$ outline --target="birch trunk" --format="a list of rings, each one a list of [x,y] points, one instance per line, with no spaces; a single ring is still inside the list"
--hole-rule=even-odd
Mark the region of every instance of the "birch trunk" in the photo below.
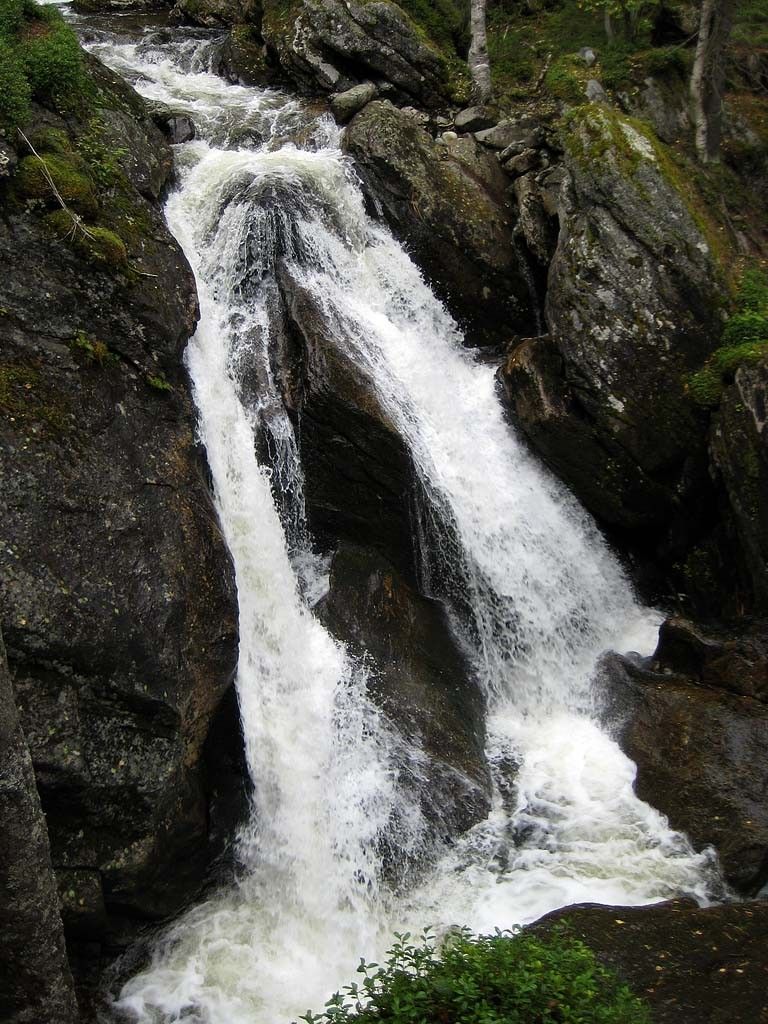
[[[475,101],[482,104],[490,100],[492,93],[490,66],[487,45],[486,22],[486,0],[470,0],[470,23],[471,41],[468,56],[468,63],[473,89],[473,97]]]
[[[732,27],[737,0],[703,0],[694,62],[690,83],[690,90],[696,149],[700,161],[704,163],[718,161],[722,129],[722,100],[725,82],[725,50]]]

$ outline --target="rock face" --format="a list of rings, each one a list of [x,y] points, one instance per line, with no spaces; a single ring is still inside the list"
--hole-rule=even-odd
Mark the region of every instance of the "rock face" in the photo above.
[[[764,954],[768,940],[768,900],[701,908],[689,901],[679,900],[636,909],[586,905],[569,907],[551,914],[533,926],[537,933],[546,933],[564,921],[572,934],[585,942],[603,962],[614,968],[639,996],[649,1003],[654,1024],[730,1024],[737,1019],[742,1024],[762,1024],[768,1018],[768,965]]]
[[[177,911],[200,887],[215,851],[210,842],[211,798],[204,749],[215,715],[231,684],[236,657],[236,612],[230,566],[208,493],[181,354],[197,317],[192,273],[164,224],[157,199],[171,169],[171,152],[136,95],[104,68],[92,65],[97,96],[87,124],[63,121],[38,108],[27,132],[59,184],[88,215],[89,228],[79,234],[48,192],[40,188],[36,159],[22,153],[17,173],[4,184],[4,216],[0,232],[0,505],[0,587],[2,622],[20,710],[48,825],[53,863],[64,897],[64,916],[72,959],[121,948],[141,924]],[[91,199],[97,175],[102,199]]]
[[[287,375],[299,383],[292,393],[284,386],[288,407],[297,421],[308,514],[313,534],[330,549],[340,540],[372,548],[414,581],[416,575],[411,514],[413,495],[413,469],[407,448],[379,401],[373,383],[344,351],[337,333],[317,307],[309,294],[284,275],[281,283],[286,302],[287,320],[294,344],[294,369]]]
[[[605,108],[592,106],[573,110],[563,131],[566,175],[560,190],[558,244],[549,272],[546,310],[549,338],[532,341],[511,355],[501,374],[513,418],[552,467],[606,526],[637,531],[668,523],[673,506],[689,492],[704,460],[702,423],[684,393],[683,376],[700,365],[719,337],[718,292],[710,252],[675,184],[673,172],[660,149],[637,126]]]
[[[8,1024],[74,1024],[78,1017],[71,974],[67,962],[56,880],[52,868],[45,819],[41,808],[29,751],[20,725],[3,643],[0,637],[0,815],[4,824],[0,836],[0,872],[4,881],[0,898],[0,973],[4,979],[0,992],[0,1018]]]
[[[433,108],[447,104],[449,96],[448,72],[444,58],[422,36],[398,6],[385,0],[363,3],[339,0],[290,0],[286,3],[267,0],[261,30],[268,47],[276,56],[285,75],[303,91],[328,93],[344,91],[366,80],[387,88],[396,100]]]
[[[353,158],[373,207],[380,208],[393,231],[406,243],[413,256],[447,306],[464,327],[471,343],[486,344],[507,340],[514,332],[529,333],[535,322],[530,289],[513,233],[513,214],[507,193],[508,181],[494,156],[470,137],[439,146],[409,111],[399,110],[386,101],[375,101],[364,108],[348,125],[344,146]]]
[[[376,702],[404,735],[424,752],[424,764],[414,764],[412,751],[403,770],[411,773],[427,819],[443,839],[458,834],[486,816],[490,808],[490,782],[484,755],[484,703],[468,664],[451,633],[443,606],[420,595],[397,570],[371,551],[347,546],[339,549],[332,563],[329,593],[319,607],[320,617],[334,634],[358,657],[367,654],[372,660],[369,688]]]
[[[338,324],[330,324],[309,294],[283,271],[281,283],[290,340],[283,352],[292,352],[292,362],[283,361],[279,371],[287,404],[297,423],[308,513],[314,536],[327,548],[334,550],[329,591],[318,608],[321,619],[356,657],[366,657],[371,697],[404,736],[414,741],[423,752],[423,762],[410,759],[401,766],[405,780],[413,783],[434,838],[446,839],[463,831],[486,815],[489,805],[489,776],[484,754],[484,701],[469,664],[453,635],[443,605],[421,594],[414,538],[415,477],[407,447],[380,402],[374,384],[345,350]],[[394,845],[385,855],[393,872],[414,867]]]
[[[171,11],[171,15],[186,22],[207,27],[228,26],[260,21],[263,6],[259,0],[177,0]]]
[[[752,601],[762,613],[768,608],[768,438],[765,431],[768,406],[768,365],[743,366],[736,372],[734,383],[726,389],[713,425],[711,440],[712,460],[720,476],[729,504],[742,558],[742,573],[751,583]]]
[[[733,675],[739,676],[739,665],[752,662],[753,675],[764,676],[765,662],[756,667],[755,648],[765,644],[765,636],[725,644],[700,633],[676,623],[668,626],[649,668],[612,655],[603,662],[618,716],[620,745],[638,766],[636,790],[639,796],[667,815],[673,827],[686,832],[698,849],[710,845],[716,848],[726,881],[742,892],[754,895],[768,879],[768,809],[764,798],[768,781],[768,707],[757,699],[713,688],[725,680],[733,690]],[[764,690],[761,680],[756,687],[745,680],[739,688]],[[683,667],[691,674],[680,674]]]

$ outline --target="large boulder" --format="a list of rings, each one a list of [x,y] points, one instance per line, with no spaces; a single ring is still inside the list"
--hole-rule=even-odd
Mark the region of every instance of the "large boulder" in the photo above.
[[[352,121],[346,130],[344,148],[353,157],[373,210],[381,210],[392,231],[401,238],[451,312],[465,328],[470,342],[485,344],[506,341],[515,333],[529,333],[535,325],[534,301],[526,267],[514,236],[514,214],[508,192],[509,182],[493,153],[468,137],[441,144],[432,139],[413,112],[397,109],[386,100],[369,103]]]
[[[571,110],[560,133],[566,171],[559,198],[559,240],[549,273],[545,310],[549,336],[512,353],[502,373],[511,414],[531,442],[605,526],[636,531],[666,528],[677,504],[703,483],[705,423],[683,390],[685,374],[699,367],[717,342],[721,328],[718,300],[720,293],[711,250],[686,199],[674,166],[650,131],[602,106],[592,105]]]
[[[394,99],[429,108],[444,106],[449,100],[450,86],[447,62],[396,4],[385,0],[364,3],[351,0],[266,0],[261,31],[269,49],[274,52],[285,75],[304,92],[336,93],[368,80],[388,89]]]
[[[247,23],[259,24],[262,13],[262,0],[177,0],[171,11],[172,16],[185,22],[206,27],[229,26]]]
[[[636,663],[612,654],[602,662],[621,746],[637,765],[636,791],[639,797],[664,812],[673,828],[686,832],[696,847],[714,846],[727,882],[743,893],[755,894],[768,879],[768,806],[764,797],[768,787],[768,706],[755,699],[712,687],[718,678],[711,659],[700,649],[701,639],[688,645],[688,660],[680,657],[680,628],[675,646],[668,635],[650,665]],[[672,670],[683,662],[692,667],[695,648],[701,667],[688,676]],[[677,651],[669,665],[662,658],[677,646]],[[729,651],[731,667],[737,651]],[[720,666],[727,679],[729,673],[725,665]],[[701,685],[702,673],[707,685]]]
[[[62,190],[88,199],[88,223],[78,228],[45,185],[38,161],[20,149],[18,171],[3,186],[4,215],[0,229],[0,608],[19,707],[47,820],[53,865],[61,884],[70,952],[120,949],[145,922],[176,912],[200,889],[213,857],[210,767],[216,769],[205,743],[232,680],[237,650],[235,594],[230,564],[211,503],[181,354],[197,320],[193,274],[164,223],[158,197],[172,167],[171,151],[136,95],[105,69],[92,62],[95,104],[84,123],[37,108],[27,133]],[[236,708],[227,705],[235,744],[239,742]],[[116,137],[132,143],[111,156]],[[217,835],[228,831],[218,819]]]
[[[313,533],[328,548],[341,540],[375,549],[413,581],[416,575],[412,520],[414,473],[407,447],[380,401],[374,383],[345,351],[336,325],[330,324],[310,293],[283,273],[281,278],[288,330],[294,343],[294,370],[282,369],[284,395],[290,411],[296,421],[304,476],[307,509]],[[289,379],[299,384],[292,389],[284,383]]]
[[[47,829],[37,790],[30,754],[20,723],[2,641],[0,636],[0,815],[4,824],[0,835],[0,871],[3,881],[0,903],[0,973],[4,979],[0,992],[0,1018],[7,1024],[74,1024],[78,1017],[72,978],[67,961],[56,879],[52,869]]]
[[[407,761],[399,766],[404,785],[412,785],[434,834],[443,839],[459,834],[486,816],[490,808],[490,780],[484,753],[484,700],[466,658],[452,634],[445,610],[441,604],[422,595],[376,552],[345,545],[336,552],[332,563],[329,591],[319,607],[319,615],[334,635],[368,666],[370,694],[408,742]],[[413,749],[421,751],[423,762],[417,762]]]
[[[613,968],[650,1007],[654,1024],[749,1024],[762,1024],[766,1019],[766,995],[768,976],[765,953],[768,942],[768,901],[763,900],[702,908],[687,900],[677,900],[646,907],[573,906],[554,912],[532,926],[537,934],[546,935],[565,924],[570,935],[583,941],[602,962]]]

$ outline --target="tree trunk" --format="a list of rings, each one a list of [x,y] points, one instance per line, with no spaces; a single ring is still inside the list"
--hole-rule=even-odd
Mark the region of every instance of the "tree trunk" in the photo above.
[[[604,27],[606,38],[609,43],[613,43],[615,38],[611,15],[607,7],[604,10]]]
[[[479,103],[485,103],[490,100],[492,93],[490,66],[487,46],[486,23],[486,0],[470,0],[470,22],[471,40],[468,57],[468,64],[472,82],[474,100]]]
[[[737,0],[703,0],[701,11],[696,51],[690,82],[690,87],[696,150],[700,161],[704,163],[718,161],[722,129],[722,99],[725,81],[724,54],[732,26]]]

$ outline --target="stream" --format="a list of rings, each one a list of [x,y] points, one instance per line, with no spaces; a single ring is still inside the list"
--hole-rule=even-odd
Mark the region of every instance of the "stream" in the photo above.
[[[704,903],[717,885],[716,865],[633,794],[634,767],[602,726],[593,672],[604,650],[653,652],[660,616],[638,604],[623,571],[586,513],[515,437],[498,402],[493,371],[463,346],[459,330],[399,243],[369,215],[334,121],[289,94],[231,85],[210,71],[215,37],[182,29],[125,31],[114,17],[90,21],[85,44],[148,99],[162,101],[193,118],[198,137],[175,148],[178,185],[167,201],[166,216],[196,275],[202,316],[186,355],[223,530],[236,570],[241,640],[237,683],[249,769],[254,785],[252,816],[238,839],[239,877],[165,928],[155,942],[150,963],[116,994],[113,1020],[197,1024],[287,1024],[352,978],[360,958],[379,959],[397,931],[465,925],[480,933],[527,923],[556,908],[583,901],[636,906],[688,893]],[[306,517],[299,447],[273,372],[277,280],[282,273],[311,297],[338,349],[374,383],[378,401],[409,447],[424,505],[420,555],[427,585],[445,602],[487,700],[487,758],[494,784],[491,814],[452,844],[437,843],[406,775],[424,756],[368,698],[370,666],[344,649],[312,613],[327,584],[327,561],[315,552]],[[391,885],[379,852],[387,843],[420,867],[406,884]]]

